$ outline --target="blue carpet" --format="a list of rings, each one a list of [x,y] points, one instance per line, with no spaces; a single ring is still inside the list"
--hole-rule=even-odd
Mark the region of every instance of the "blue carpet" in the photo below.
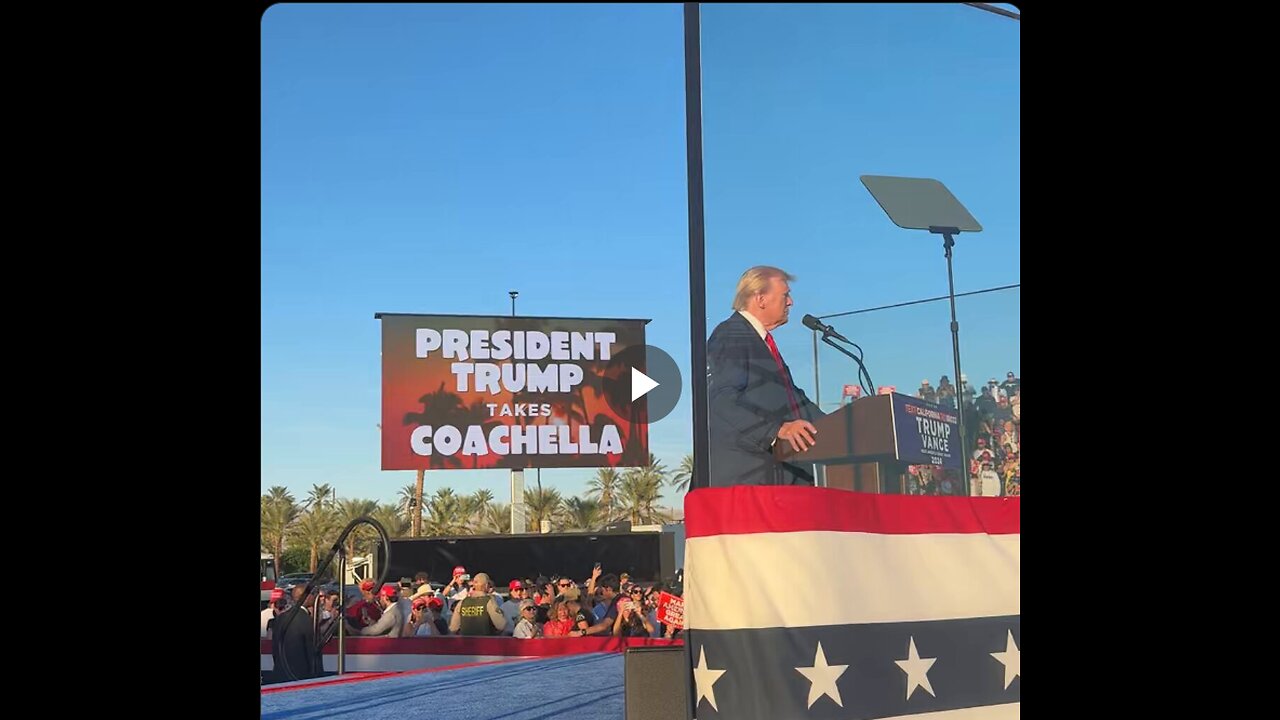
[[[568,716],[575,720],[618,719],[624,716],[623,654],[612,653],[589,654],[518,661],[496,665],[373,680],[262,695],[260,717],[264,720],[302,720],[349,717],[365,720],[409,720],[413,718],[464,718],[468,720],[548,720]]]

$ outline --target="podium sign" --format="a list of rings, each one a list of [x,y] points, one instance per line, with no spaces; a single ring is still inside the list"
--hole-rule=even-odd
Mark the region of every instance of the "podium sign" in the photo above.
[[[910,464],[929,464],[951,469],[960,469],[962,465],[961,456],[962,452],[956,411],[916,398],[894,393],[892,397],[893,420],[898,460]]]
[[[892,462],[902,464],[934,464],[953,469],[962,468],[962,454],[956,410],[897,393],[892,393],[861,398],[813,421],[818,433],[811,448],[798,453],[786,442],[775,443],[773,453],[778,460],[795,463],[816,463],[832,465],[866,462]]]

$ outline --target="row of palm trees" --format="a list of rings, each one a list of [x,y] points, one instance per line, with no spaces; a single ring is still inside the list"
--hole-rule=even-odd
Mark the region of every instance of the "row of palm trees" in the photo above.
[[[397,502],[381,504],[371,499],[338,499],[329,484],[315,485],[300,503],[284,486],[273,486],[261,498],[261,548],[280,559],[288,548],[304,548],[310,551],[310,572],[315,572],[320,556],[331,546],[340,531],[353,520],[367,514],[380,522],[392,537],[441,536],[509,533],[511,528],[510,504],[496,502],[492,492],[484,488],[463,496],[444,486],[424,498],[421,482],[401,488]],[[557,489],[542,487],[525,490],[526,528],[536,533],[546,519],[554,531],[593,531],[625,519],[634,525],[667,522],[673,517],[670,510],[659,505],[664,485],[670,485],[680,492],[687,490],[693,471],[692,455],[686,455],[678,469],[671,472],[652,453],[646,466],[621,470],[601,467],[589,482],[586,497],[563,496]],[[349,558],[370,552],[377,535],[367,526],[361,526],[346,539]]]

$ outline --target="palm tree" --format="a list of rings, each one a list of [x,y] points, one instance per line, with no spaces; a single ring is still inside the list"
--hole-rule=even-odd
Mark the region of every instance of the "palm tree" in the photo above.
[[[425,529],[429,535],[453,535],[464,534],[468,527],[463,500],[450,488],[444,487],[439,489],[427,501]]]
[[[283,486],[276,485],[269,488],[268,493],[262,497],[270,502],[281,502],[286,501],[290,503],[294,503],[295,499],[288,489]]]
[[[482,508],[475,495],[461,495],[456,497],[458,534],[475,534],[476,524],[475,518],[481,513]]]
[[[379,504],[371,516],[386,528],[389,537],[393,538],[402,537],[409,526],[403,515],[399,506],[393,503]]]
[[[335,517],[332,512],[322,507],[314,507],[300,517],[295,529],[295,537],[310,550],[310,557],[309,572],[316,573],[320,549],[331,543],[337,530],[335,526]]]
[[[466,413],[460,397],[446,389],[443,380],[436,390],[420,396],[419,401],[423,406],[423,412],[411,412],[404,414],[402,425],[424,424],[434,419],[438,425],[453,425],[465,428],[466,423],[460,422]],[[438,454],[430,457],[431,465],[446,469],[450,467],[460,468],[462,464],[459,455],[448,455]],[[413,497],[420,513],[424,504],[423,496],[425,469],[418,469],[416,475],[416,491]],[[421,514],[411,519],[414,537],[420,536],[421,528]]]
[[[330,508],[333,504],[333,488],[328,484],[314,484],[304,504],[304,508],[311,509],[318,508],[325,509]]]
[[[563,499],[562,504],[569,528],[581,530],[594,530],[597,526],[597,520],[600,514],[601,507],[598,501],[590,498],[570,497]]]
[[[484,530],[487,533],[509,534],[511,530],[511,508],[510,504],[504,503],[490,503],[485,521]]]
[[[420,468],[416,472],[416,479],[414,495],[415,503],[413,507],[422,508],[423,504],[423,498],[425,474],[425,470]],[[419,537],[421,529],[421,512],[412,515],[412,537]]]
[[[343,528],[359,517],[373,514],[377,509],[378,505],[375,500],[361,499],[344,499],[338,502],[336,511],[338,520]],[[366,526],[360,525],[347,537],[347,557],[349,562],[357,556],[357,540],[363,540],[371,535],[373,531]]]
[[[686,492],[694,474],[694,460],[692,454],[687,454],[682,460],[679,469],[671,476],[671,483],[678,492]]]
[[[628,519],[633,525],[642,524],[641,519],[646,503],[648,492],[644,480],[635,469],[628,469],[622,476],[618,495],[620,503],[620,509],[624,511]]]
[[[473,532],[477,532],[486,523],[490,508],[494,499],[492,491],[485,489],[479,489],[467,498],[467,508],[466,516]]]
[[[418,401],[423,405],[423,412],[409,412],[404,415],[402,424],[406,426],[426,424],[433,421],[437,426],[450,425],[465,428],[467,413],[460,397],[447,389],[443,380],[436,390],[421,396]],[[430,466],[443,469],[463,467],[460,455],[433,454],[430,458]]]
[[[278,568],[284,553],[285,542],[300,511],[293,497],[284,486],[273,486],[261,499],[261,543],[264,549],[273,553]]]
[[[442,424],[454,424],[442,422],[442,418],[452,416],[462,408],[462,401],[460,397],[452,392],[445,389],[445,382],[441,381],[440,386],[435,390],[420,396],[419,401],[423,406],[423,411],[406,413],[403,418],[402,424],[406,426],[428,423],[435,419]]]
[[[398,510],[404,522],[414,529],[413,537],[420,536],[416,533],[421,529],[421,516],[423,512],[423,503],[419,501],[421,488],[406,484],[399,492]]]
[[[647,492],[645,507],[646,522],[651,523],[655,520],[662,520],[662,513],[656,512],[652,504],[662,497],[660,492],[663,485],[667,484],[667,477],[668,471],[663,464],[650,452],[647,464],[636,469],[639,474],[644,480]]]
[[[536,490],[525,489],[525,501],[527,516],[534,532],[540,532],[541,520],[549,520],[554,528],[560,519],[562,497],[557,489],[551,488],[545,488]]]
[[[592,425],[591,414],[587,406],[588,397],[603,401],[605,394],[605,386],[606,378],[603,369],[599,373],[590,371],[584,372],[584,377],[580,387],[582,391],[574,394],[574,399],[578,402],[573,407],[571,415],[573,419],[572,425]],[[598,438],[599,434],[592,436]],[[577,408],[581,408],[580,413]]]
[[[668,519],[667,514],[654,508],[654,503],[661,498],[661,487],[666,483],[666,469],[651,452],[648,463],[643,466],[629,469],[623,474],[621,488],[619,495],[630,516],[632,524],[652,524],[655,520],[664,521]]]
[[[588,481],[587,488],[593,494],[600,505],[604,514],[603,520],[606,525],[615,518],[615,508],[620,480],[620,476],[617,470],[611,466],[598,469],[595,475]]]
[[[668,472],[662,462],[658,460],[654,454],[650,453],[646,464],[634,469],[645,473],[657,476],[660,480],[665,481],[667,472]]]

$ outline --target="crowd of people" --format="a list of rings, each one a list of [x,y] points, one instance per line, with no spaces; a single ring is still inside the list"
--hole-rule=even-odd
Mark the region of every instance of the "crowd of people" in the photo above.
[[[333,632],[341,621],[348,635],[381,637],[462,636],[509,636],[518,639],[596,636],[679,638],[682,628],[659,621],[659,599],[664,592],[679,598],[679,583],[636,584],[625,574],[603,574],[598,563],[584,582],[565,576],[510,579],[505,596],[497,591],[487,572],[471,576],[462,565],[455,568],[448,584],[431,584],[427,572],[379,587],[369,579],[344,601],[337,591],[314,590],[304,599],[305,585],[274,589],[268,607],[262,611],[262,637],[272,637],[275,619],[299,602],[310,618],[319,617],[320,632]],[[958,391],[944,374],[935,387],[925,378],[916,393],[917,397],[950,409],[964,403],[970,457],[968,463],[970,494],[986,496],[1020,496],[1020,381],[1011,370],[1003,383],[992,378],[976,392],[962,374]],[[958,495],[965,492],[958,472],[931,465],[913,465],[908,468],[906,493],[924,495]]]
[[[967,447],[972,448],[968,462],[970,495],[995,496],[1020,495],[1020,379],[1010,370],[1002,383],[992,376],[978,392],[969,384],[966,374],[961,375],[959,389],[952,385],[947,375],[942,375],[935,388],[928,379],[923,380],[916,393],[917,397],[944,407],[956,408],[958,402],[963,402],[966,421]],[[915,465],[908,468],[907,492],[912,494],[945,495],[963,494],[963,487],[957,472],[930,465]]]
[[[348,636],[409,637],[454,635],[475,636],[508,636],[521,639],[596,636],[680,638],[681,628],[658,621],[658,602],[663,592],[679,597],[679,587],[660,582],[648,585],[632,582],[627,574],[603,574],[599,564],[582,584],[568,576],[513,579],[508,583],[505,597],[497,592],[487,572],[471,576],[462,565],[454,568],[451,581],[438,589],[422,571],[413,578],[376,587],[372,579],[360,583],[358,592],[343,602],[338,592],[313,591],[304,599],[305,586],[273,590],[270,604],[262,613],[262,637],[272,637],[276,618],[299,602],[310,617],[319,617],[320,633],[332,632],[341,621]]]

